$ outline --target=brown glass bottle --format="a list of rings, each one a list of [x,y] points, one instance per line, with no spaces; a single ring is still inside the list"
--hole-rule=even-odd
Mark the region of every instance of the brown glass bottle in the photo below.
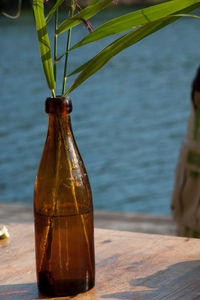
[[[35,183],[34,200],[35,238],[36,260],[36,266],[38,285],[39,290],[44,293],[53,296],[61,296],[74,295],[88,290],[94,286],[95,277],[94,256],[94,238],[93,215],[93,207],[90,186],[86,170],[77,147],[72,131],[70,119],[70,113],[72,110],[71,98],[57,97],[55,98],[48,98],[46,101],[46,111],[49,115],[49,121],[47,137]]]

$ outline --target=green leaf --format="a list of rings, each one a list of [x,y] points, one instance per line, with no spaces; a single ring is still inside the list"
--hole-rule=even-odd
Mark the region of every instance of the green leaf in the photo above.
[[[89,5],[89,6],[97,3],[98,2],[100,1],[98,0],[92,0]]]
[[[109,5],[113,0],[104,0],[104,1],[96,3],[94,2],[92,3],[84,9],[82,10],[74,16],[62,22],[58,27],[56,31],[57,34],[60,34],[73,27],[81,23],[82,23],[83,20],[87,20],[98,13],[99,12]]]
[[[184,17],[195,18],[200,19],[200,16],[199,16],[192,14],[182,14],[184,13],[180,14],[172,15],[176,17],[176,16],[179,17]]]
[[[58,7],[65,1],[63,0],[57,0],[57,1],[53,7],[52,7],[47,16],[45,19],[46,23],[48,23],[50,19],[55,12]]]
[[[38,37],[40,52],[44,72],[46,77],[47,83],[52,93],[55,93],[55,82],[52,63],[51,54],[50,44],[46,28],[46,24],[44,16],[44,9],[43,0],[33,0],[33,8],[35,19],[36,26]]]
[[[178,17],[176,18],[184,17],[195,18],[200,19],[200,16],[195,15],[191,14],[175,14],[177,15],[173,15],[169,17]],[[87,62],[78,68],[68,75],[69,76],[71,76],[80,72],[88,65],[90,61]],[[57,58],[56,61],[57,62],[63,58],[63,56],[67,53],[65,52]],[[173,19],[173,23],[175,20],[176,19]],[[169,21],[168,24],[170,23]],[[170,20],[169,18],[168,20]]]
[[[75,80],[69,88],[65,94],[68,94],[75,89],[86,80],[100,69],[110,60],[116,55],[123,50],[136,43],[143,39],[149,35],[159,30],[169,24],[175,21],[182,16],[168,16],[163,18],[146,24],[134,30],[119,38],[113,42],[105,48],[93,58],[78,68],[69,75],[70,76],[75,74],[81,72],[79,76]]]
[[[90,63],[93,59],[92,57],[92,59],[88,61],[76,69],[68,75],[69,77],[78,73],[79,73],[85,69]]]
[[[160,19],[169,15],[181,13],[185,8],[189,12],[200,6],[200,0],[174,0],[170,1],[143,9],[141,9],[113,19],[100,26],[95,30],[76,44],[69,50],[71,50],[89,43],[99,40],[108,36],[120,33],[148,23]]]
[[[88,62],[79,68],[79,71],[84,67],[83,71],[80,74],[69,88],[66,93],[67,94],[68,94],[76,88],[105,65],[109,60],[123,50],[139,41],[147,36],[152,33],[155,32],[158,27],[160,28],[161,24],[162,24],[163,20],[158,20],[160,21],[155,21],[144,25],[136,30],[132,31],[121,37],[109,45],[105,48],[92,59]],[[76,71],[72,73],[73,75]]]

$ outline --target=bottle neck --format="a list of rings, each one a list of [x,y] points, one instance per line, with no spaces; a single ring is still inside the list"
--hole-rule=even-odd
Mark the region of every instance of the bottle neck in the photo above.
[[[48,134],[48,135],[53,136],[58,136],[62,135],[63,136],[70,135],[72,134],[71,123],[71,119],[69,114],[59,114],[61,115],[55,114],[49,114]]]

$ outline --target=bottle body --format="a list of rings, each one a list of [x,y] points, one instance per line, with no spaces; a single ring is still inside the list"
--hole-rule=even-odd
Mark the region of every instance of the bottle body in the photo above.
[[[51,218],[44,215],[35,214],[36,253],[37,267],[37,277],[39,289],[42,293],[53,296],[68,296],[83,292],[88,290],[94,286],[93,270],[91,271],[93,267],[93,246],[90,242],[88,249],[87,241],[83,229],[82,220],[84,221],[87,234],[88,240],[92,240],[93,236],[93,233],[91,229],[92,212],[83,214],[71,216],[60,216]],[[41,258],[41,253],[45,246],[43,233],[47,231],[48,226],[52,226],[53,231],[51,245],[51,250],[48,249],[44,255],[44,262],[40,266]]]
[[[39,168],[35,183],[34,200],[35,235],[36,265],[37,277],[39,290],[44,293],[53,296],[63,296],[74,295],[78,293],[83,292],[93,287],[95,278],[94,261],[94,234],[92,197],[87,173],[73,136],[69,113],[56,112],[53,110],[49,115],[48,133]]]

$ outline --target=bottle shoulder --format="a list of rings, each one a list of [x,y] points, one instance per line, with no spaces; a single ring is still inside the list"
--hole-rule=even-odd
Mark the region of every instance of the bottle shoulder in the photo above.
[[[48,210],[47,207],[51,207],[52,203],[56,201],[57,205],[57,209],[60,214],[60,210],[65,211],[62,207],[66,207],[67,213],[74,214],[77,212],[77,204],[83,212],[88,209],[91,210],[92,206],[92,198],[90,185],[86,169],[70,127],[63,127],[61,128],[57,127],[58,130],[55,133],[55,125],[54,130],[49,132],[48,133],[42,156],[37,175],[34,194],[34,200],[37,210],[41,208],[41,202],[43,207]]]

